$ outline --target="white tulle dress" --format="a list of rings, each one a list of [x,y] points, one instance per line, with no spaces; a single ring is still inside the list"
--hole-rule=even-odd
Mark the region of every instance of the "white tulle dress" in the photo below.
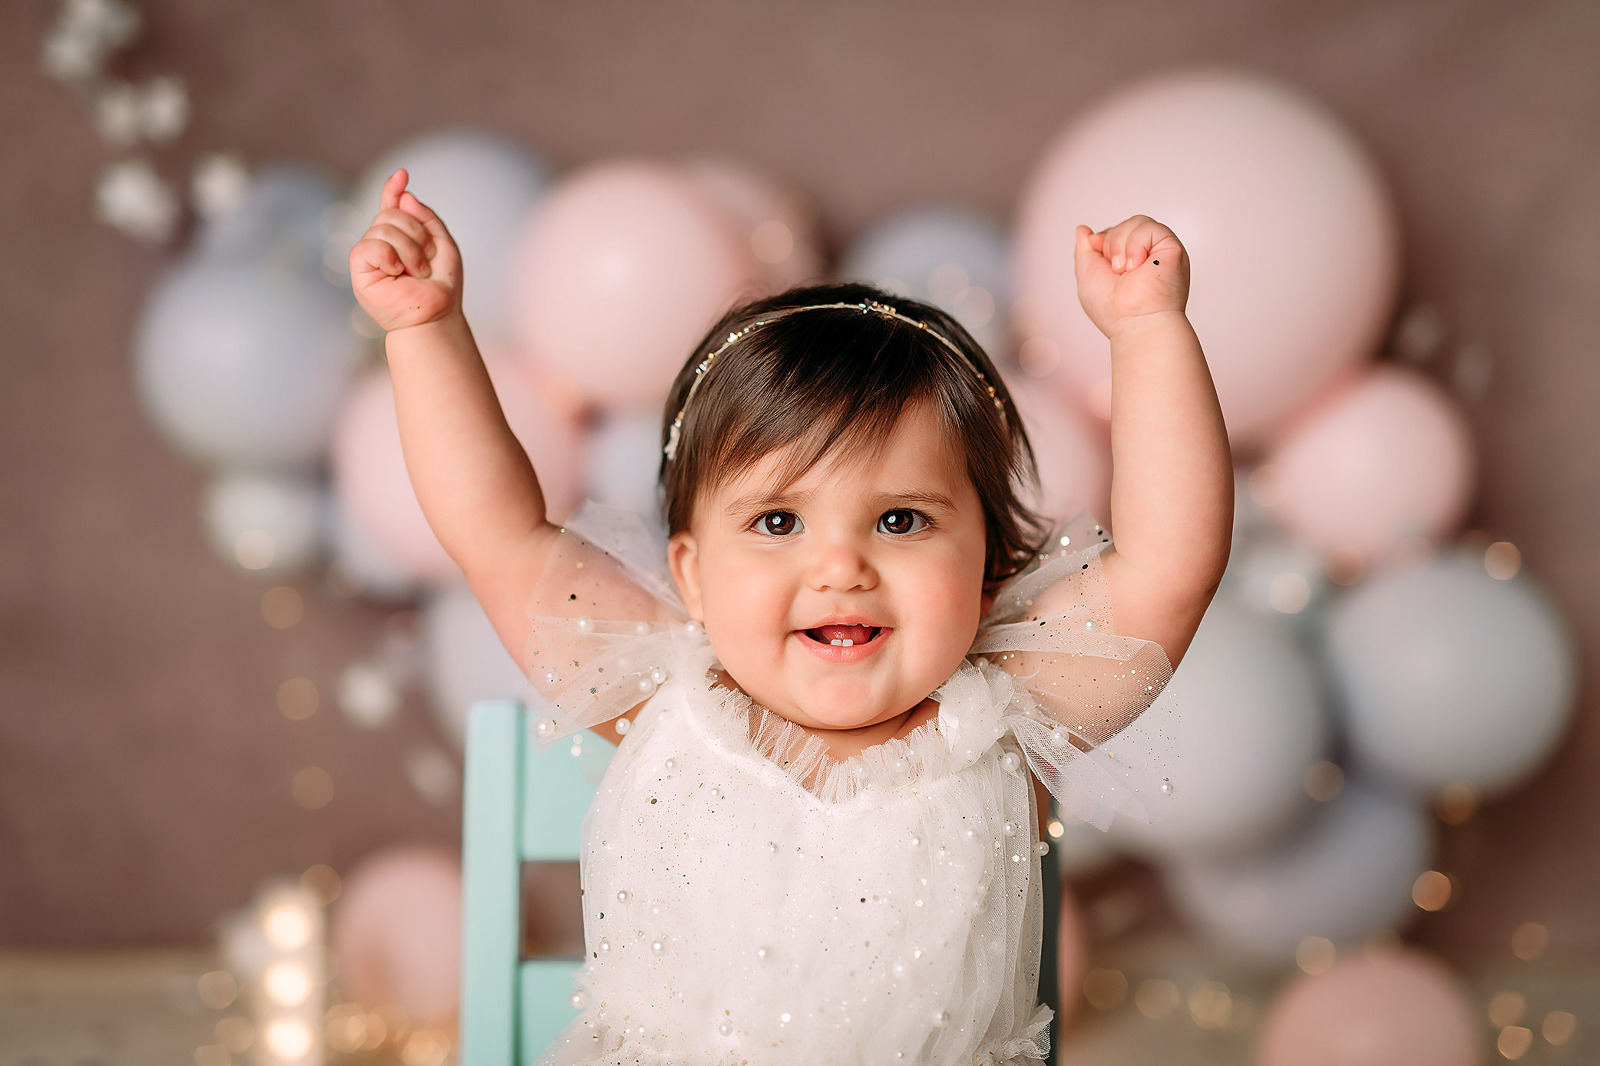
[[[709,679],[716,659],[701,627],[686,618],[664,574],[662,547],[638,518],[590,509],[573,522],[554,551],[534,599],[528,673],[550,703],[535,729],[542,742],[628,713],[628,727],[584,823],[581,866],[586,960],[573,990],[581,1012],[537,1063],[729,1066],[1033,1063],[1047,1056],[1049,1008],[1036,1003],[1042,924],[1038,831],[1029,767],[1069,811],[1102,827],[1118,812],[1142,819],[1171,790],[1172,714],[1153,700],[1171,674],[1159,645],[1114,634],[1098,558],[1108,538],[1084,515],[1055,536],[1051,551],[1003,586],[964,663],[936,693],[939,714],[907,736],[836,761],[821,740]]]

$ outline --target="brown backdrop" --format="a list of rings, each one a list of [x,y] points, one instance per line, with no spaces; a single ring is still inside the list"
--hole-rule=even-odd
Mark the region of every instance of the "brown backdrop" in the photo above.
[[[1392,181],[1406,229],[1405,305],[1434,305],[1448,328],[1446,351],[1479,344],[1493,355],[1492,389],[1469,409],[1484,462],[1475,525],[1516,542],[1570,619],[1588,664],[1600,647],[1596,536],[1600,309],[1600,9],[1591,4],[1444,0],[1331,4],[1243,0],[1101,3],[1007,0],[994,3],[617,3],[167,0],[145,3],[146,29],[127,70],[180,74],[195,98],[193,127],[159,160],[179,180],[204,152],[314,161],[346,180],[405,135],[462,121],[513,133],[563,167],[615,153],[726,153],[791,179],[819,200],[835,242],[913,200],[952,200],[1005,216],[1047,138],[1100,93],[1126,79],[1198,63],[1232,64],[1281,76],[1326,100],[1367,142]],[[69,946],[193,940],[265,876],[324,861],[343,868],[377,845],[402,840],[455,841],[458,809],[428,807],[405,782],[402,759],[415,745],[443,743],[416,699],[390,731],[360,733],[326,705],[339,669],[370,650],[387,616],[305,579],[306,620],[285,632],[268,628],[258,611],[261,586],[216,561],[202,542],[196,503],[204,472],[166,447],[135,405],[128,332],[161,260],[91,219],[92,185],[113,155],[95,138],[80,100],[38,72],[38,46],[57,5],[30,0],[0,7],[0,339],[0,943]],[[1426,920],[1420,935],[1454,955],[1500,950],[1519,921],[1547,922],[1557,951],[1600,950],[1600,850],[1592,846],[1600,825],[1600,705],[1587,683],[1575,726],[1559,756],[1537,782],[1445,836],[1443,867],[1463,878],[1459,906]],[[316,679],[326,706],[308,721],[288,722],[273,707],[278,682],[296,674]],[[307,813],[290,800],[292,774],[311,763],[327,768],[337,789],[329,807]]]

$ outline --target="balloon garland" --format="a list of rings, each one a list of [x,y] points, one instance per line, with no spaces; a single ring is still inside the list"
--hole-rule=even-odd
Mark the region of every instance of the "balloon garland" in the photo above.
[[[1482,349],[1463,347],[1445,386],[1420,368],[1440,353],[1445,328],[1428,308],[1410,309],[1386,339],[1399,361],[1376,362],[1393,317],[1401,258],[1395,209],[1368,154],[1328,111],[1276,82],[1215,72],[1138,84],[1087,111],[1048,148],[1024,191],[1013,240],[991,221],[954,207],[889,217],[847,248],[837,273],[944,306],[1000,354],[1042,457],[1041,508],[1063,513],[1107,503],[1109,370],[1105,346],[1072,300],[1071,227],[1146,212],[1174,225],[1199,263],[1191,303],[1243,467],[1234,554],[1223,588],[1167,695],[1185,704],[1185,786],[1170,824],[1090,840],[1059,819],[1047,830],[1068,877],[1124,852],[1153,859],[1190,926],[1237,956],[1300,969],[1259,1024],[1259,1063],[1334,1063],[1353,1023],[1385,1061],[1466,1064],[1478,1056],[1473,1005],[1447,970],[1418,951],[1345,953],[1455,898],[1460,882],[1429,866],[1437,820],[1452,826],[1528,778],[1558,744],[1575,696],[1575,653],[1563,622],[1510,543],[1458,532],[1472,499],[1476,455],[1455,395],[1481,396],[1490,370]],[[448,218],[475,274],[468,307],[512,428],[537,465],[555,513],[587,497],[653,510],[659,402],[686,349],[731,298],[822,276],[816,211],[792,189],[728,160],[601,162],[560,177],[524,146],[498,135],[452,128],[413,139],[377,160],[349,195],[309,166],[245,167],[229,155],[210,156],[189,181],[195,234],[148,297],[134,340],[141,401],[173,446],[214,471],[202,506],[209,541],[228,564],[276,583],[262,597],[268,624],[292,627],[304,607],[287,579],[325,562],[330,584],[421,616],[341,677],[337,700],[355,726],[378,727],[391,719],[419,661],[445,732],[458,740],[465,708],[480,697],[529,693],[422,518],[405,475],[386,372],[374,357],[377,330],[350,302],[343,261],[390,170],[407,165],[415,191]],[[184,130],[190,104],[180,79],[165,75],[134,86],[107,73],[112,57],[135,38],[142,18],[126,0],[65,0],[42,49],[44,70],[82,93],[105,144],[119,153],[95,191],[98,217],[143,243],[169,245],[186,211],[149,156]],[[411,988],[432,1025],[449,1012],[425,959],[394,963],[383,921],[419,884],[443,901],[455,876],[447,857],[400,851],[372,858],[336,917],[334,944],[358,944],[350,979],[371,989]],[[1091,1009],[1163,1018],[1184,1005],[1199,1028],[1239,1030],[1256,1021],[1225,985],[1089,967],[1070,893],[1062,973]],[[1535,1040],[1525,997],[1505,990],[1488,1006],[1502,1056],[1518,1059]],[[455,761],[436,750],[411,757],[406,772],[425,797],[450,803],[459,783]],[[1158,137],[1183,165],[1137,171],[1105,165]],[[315,711],[316,687],[294,677],[278,693],[291,721]],[[1572,1039],[1573,1013],[1547,1010],[1539,1037],[1554,1046]],[[380,1018],[338,1006],[328,1020],[367,1040]],[[1512,939],[1518,959],[1538,958],[1549,934],[1530,921]],[[295,780],[295,799],[312,809],[332,793],[325,774]],[[1319,248],[1285,266],[1286,249]]]

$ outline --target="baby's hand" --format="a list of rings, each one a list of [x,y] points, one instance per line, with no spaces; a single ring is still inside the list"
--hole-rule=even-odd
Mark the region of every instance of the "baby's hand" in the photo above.
[[[359,304],[381,329],[391,331],[438,320],[460,311],[462,274],[459,253],[441,220],[405,188],[410,176],[402,169],[390,177],[382,189],[379,211],[363,238],[350,251],[350,268],[353,291]]]
[[[1136,215],[1098,234],[1081,225],[1076,230],[1075,269],[1080,302],[1091,320],[1108,338],[1151,313],[1185,311],[1189,286],[1189,266],[1186,251],[1169,228],[1144,215]]]

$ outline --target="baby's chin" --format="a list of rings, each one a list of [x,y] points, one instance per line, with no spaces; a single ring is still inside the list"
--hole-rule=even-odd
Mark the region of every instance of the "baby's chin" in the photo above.
[[[786,698],[777,695],[769,702],[762,700],[759,694],[743,689],[758,704],[788,720],[814,730],[844,731],[864,729],[903,715],[923,705],[929,693],[886,695],[860,691],[860,686],[845,683],[837,686],[818,686],[800,699]]]

